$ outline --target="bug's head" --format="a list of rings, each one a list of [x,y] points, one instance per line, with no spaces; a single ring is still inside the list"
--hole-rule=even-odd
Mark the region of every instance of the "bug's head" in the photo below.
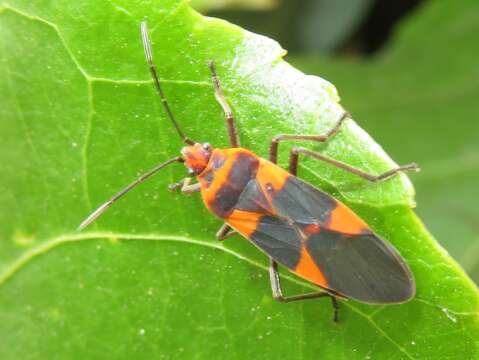
[[[212,150],[212,146],[208,143],[195,143],[194,145],[188,146],[182,148],[181,153],[183,157],[185,165],[187,168],[190,175],[198,175],[204,170],[208,163],[211,156]]]

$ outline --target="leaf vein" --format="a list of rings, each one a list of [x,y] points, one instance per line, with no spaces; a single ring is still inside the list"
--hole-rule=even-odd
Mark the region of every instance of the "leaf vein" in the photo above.
[[[261,269],[268,272],[268,267],[220,244],[215,243],[183,236],[177,236],[158,234],[135,234],[104,232],[91,232],[87,233],[66,234],[46,241],[40,245],[27,251],[9,266],[4,272],[0,274],[0,287],[3,285],[24,267],[36,258],[60,246],[71,243],[89,240],[101,239],[112,240],[131,240],[154,241],[173,241],[187,243],[206,247],[222,251]],[[377,324],[366,314],[353,305],[345,302],[344,305],[365,319],[392,344],[410,359],[415,360],[404,348],[393,339]],[[286,275],[282,275],[282,277],[289,281],[313,289],[317,289],[312,285]]]

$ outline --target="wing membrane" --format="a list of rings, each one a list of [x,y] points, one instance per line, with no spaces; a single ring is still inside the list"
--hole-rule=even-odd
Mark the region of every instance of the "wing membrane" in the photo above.
[[[373,234],[348,235],[326,230],[320,230],[319,232],[310,236],[305,245],[315,263],[321,270],[328,282],[328,288],[348,297],[368,303],[397,303],[406,301],[414,296],[415,290],[414,281],[410,271],[395,249],[377,236]]]

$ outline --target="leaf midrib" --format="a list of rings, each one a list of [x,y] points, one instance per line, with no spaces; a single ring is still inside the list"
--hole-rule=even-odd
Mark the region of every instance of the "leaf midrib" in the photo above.
[[[266,272],[268,271],[267,266],[262,264],[226,247],[221,243],[215,243],[210,241],[181,236],[176,236],[164,234],[134,234],[107,232],[97,231],[99,232],[75,233],[62,235],[52,239],[46,240],[39,245],[27,251],[15,261],[11,263],[5,271],[0,274],[0,287],[9,281],[18,272],[36,258],[43,255],[56,248],[66,244],[91,240],[98,240],[115,241],[119,240],[126,241],[130,240],[137,241],[168,241],[179,242],[201,246],[222,251],[248,263]],[[416,359],[410,354],[383,329],[372,318],[382,311],[386,306],[379,306],[377,310],[368,315],[362,311],[352,303],[344,301],[341,303],[362,317],[385,338],[400,351],[410,359]],[[281,277],[286,280],[309,289],[318,290],[314,285],[304,282],[297,278],[287,275],[282,274]],[[465,313],[460,313],[447,309],[451,314],[462,316],[478,316],[477,312]],[[437,305],[416,297],[413,301],[417,301],[432,307],[441,308]]]
[[[36,258],[60,246],[70,243],[92,240],[100,240],[115,241],[119,240],[154,241],[174,241],[196,245],[223,251],[264,271],[268,271],[268,267],[224,246],[220,243],[215,243],[203,240],[182,236],[176,236],[161,234],[135,234],[104,232],[89,232],[87,233],[79,233],[67,234],[51,239],[43,241],[41,244],[27,251],[9,266],[0,276],[0,287],[2,286],[24,267]],[[380,333],[389,341],[410,359],[415,359],[400,345],[394,340],[368,315],[350,303],[343,302],[343,304],[364,318]],[[317,290],[313,285],[287,275],[280,275],[284,279],[304,287]],[[379,311],[374,312],[376,315]]]

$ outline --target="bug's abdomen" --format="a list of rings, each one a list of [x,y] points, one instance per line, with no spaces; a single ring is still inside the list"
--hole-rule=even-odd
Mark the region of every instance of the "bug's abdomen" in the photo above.
[[[201,191],[204,203],[209,210],[220,218],[227,218],[235,208],[242,207],[241,203],[242,193],[254,190],[256,182],[255,180],[259,165],[259,159],[253,152],[240,148],[233,148],[231,149],[215,149],[206,168],[198,177],[201,187]]]

